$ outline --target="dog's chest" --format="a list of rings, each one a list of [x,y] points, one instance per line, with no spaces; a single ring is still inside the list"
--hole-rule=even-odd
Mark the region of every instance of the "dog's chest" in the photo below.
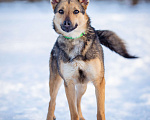
[[[70,59],[73,59],[77,56],[82,54],[82,50],[84,45],[84,40],[77,39],[73,40],[60,39],[58,40],[59,44],[59,47],[67,54]]]
[[[72,59],[76,57],[78,55],[80,55],[83,48],[83,43],[84,45],[83,41],[75,41],[73,44],[73,49],[68,53],[70,58]]]
[[[73,80],[75,84],[80,83],[86,83],[90,81],[93,81],[100,77],[102,75],[99,73],[103,72],[100,70],[102,70],[101,61],[97,58],[95,59],[93,59],[89,61],[75,60],[72,62],[67,63],[61,62],[60,69],[63,76],[66,81],[68,81]]]

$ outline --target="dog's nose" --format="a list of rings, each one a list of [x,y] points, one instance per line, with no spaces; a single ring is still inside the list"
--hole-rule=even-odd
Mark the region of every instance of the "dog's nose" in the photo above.
[[[70,27],[71,25],[71,21],[69,20],[65,20],[63,24],[66,28]]]

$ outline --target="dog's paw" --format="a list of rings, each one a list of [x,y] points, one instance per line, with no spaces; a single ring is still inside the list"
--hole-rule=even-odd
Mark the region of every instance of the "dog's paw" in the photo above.
[[[82,117],[80,117],[79,120],[86,120]]]
[[[56,120],[56,117],[54,115],[53,120]]]

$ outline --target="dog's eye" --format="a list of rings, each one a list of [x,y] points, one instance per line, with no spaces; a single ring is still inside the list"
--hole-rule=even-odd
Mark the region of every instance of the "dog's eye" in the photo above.
[[[73,10],[75,11],[72,13],[77,14],[79,13],[79,10]]]
[[[60,9],[59,12],[60,14],[64,14],[64,10]]]

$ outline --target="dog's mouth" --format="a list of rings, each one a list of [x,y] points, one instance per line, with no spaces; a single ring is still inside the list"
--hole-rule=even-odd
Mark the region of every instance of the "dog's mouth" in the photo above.
[[[62,24],[60,25],[62,30],[66,32],[70,32],[77,28],[78,26],[77,22],[75,25],[75,26],[70,25],[66,25]]]

